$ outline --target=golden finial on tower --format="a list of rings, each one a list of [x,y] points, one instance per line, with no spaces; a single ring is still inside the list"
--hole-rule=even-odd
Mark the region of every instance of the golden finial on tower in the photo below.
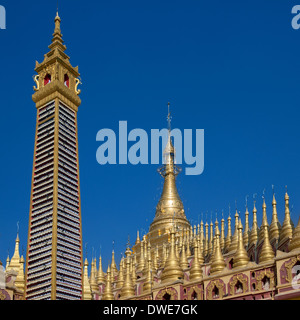
[[[99,261],[99,268],[97,276],[97,285],[100,285],[105,283],[105,275],[103,271],[102,264],[102,258],[100,254]]]

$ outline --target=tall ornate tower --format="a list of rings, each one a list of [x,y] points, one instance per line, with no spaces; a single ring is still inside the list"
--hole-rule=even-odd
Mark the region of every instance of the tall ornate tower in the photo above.
[[[80,92],[77,88],[80,82],[79,78],[78,67],[72,67],[65,52],[66,48],[63,41],[60,26],[61,20],[57,13],[55,20],[55,28],[51,45],[49,47],[50,51],[45,55],[42,63],[36,62],[36,73],[33,100],[36,104],[37,114],[31,194],[26,267],[26,291],[25,296],[27,300],[58,300],[62,299],[73,300],[82,299],[82,270],[83,266],[82,255],[82,234],[79,177],[78,148],[77,121],[77,112],[81,101],[79,97]]]

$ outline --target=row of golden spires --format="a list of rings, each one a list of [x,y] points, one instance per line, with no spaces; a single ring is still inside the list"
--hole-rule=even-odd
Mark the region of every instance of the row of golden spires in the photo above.
[[[203,276],[203,263],[210,264],[210,275],[224,270],[226,264],[223,255],[233,255],[233,268],[245,267],[250,261],[247,251],[252,245],[256,246],[262,244],[258,259],[259,264],[271,261],[275,256],[275,251],[270,243],[279,245],[285,241],[290,240],[288,247],[290,251],[300,248],[300,219],[295,229],[290,216],[289,205],[289,195],[285,193],[285,216],[282,227],[278,221],[275,196],[273,196],[272,207],[273,205],[272,223],[268,225],[265,199],[263,203],[263,217],[261,227],[258,229],[257,212],[254,202],[252,230],[249,229],[249,212],[246,208],[246,219],[244,233],[242,223],[238,213],[235,214],[235,230],[232,236],[230,216],[228,218],[228,232],[226,238],[224,230],[225,220],[221,219],[221,233],[217,219],[214,225],[210,223],[210,236],[208,232],[208,223],[205,224],[206,233],[204,237],[203,221],[198,228],[194,226],[189,229],[179,230],[174,224],[171,230],[168,244],[164,242],[161,255],[157,246],[151,250],[151,243],[145,234],[141,242],[138,234],[136,243],[140,246],[139,254],[133,253],[128,247],[126,251],[126,258],[121,259],[119,270],[117,269],[113,251],[112,262],[108,267],[106,276],[102,269],[102,258],[99,259],[99,271],[97,271],[96,258],[92,262],[90,279],[88,276],[88,262],[85,260],[84,282],[85,298],[92,297],[92,292],[99,292],[99,285],[106,285],[101,299],[110,300],[114,298],[113,289],[121,289],[120,296],[124,299],[135,295],[135,287],[138,277],[143,279],[143,292],[148,292],[157,283],[165,283],[181,279],[192,281],[201,280]],[[189,270],[188,278],[183,274]]]

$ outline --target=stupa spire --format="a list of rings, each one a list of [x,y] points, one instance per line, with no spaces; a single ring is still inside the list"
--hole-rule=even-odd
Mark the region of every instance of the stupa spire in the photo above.
[[[259,263],[262,263],[273,259],[275,255],[273,251],[272,247],[270,243],[269,238],[268,226],[266,220],[264,220],[263,223],[262,227],[264,232],[263,243],[262,248],[260,252],[259,259]]]
[[[235,254],[233,260],[233,268],[239,267],[243,267],[247,265],[249,261],[249,256],[248,258],[247,252],[244,247],[243,240],[242,232],[243,228],[242,225],[241,220],[239,220],[238,227],[238,246]]]
[[[277,212],[277,203],[275,198],[275,194],[273,191],[273,195],[272,206],[273,208],[272,219],[269,230],[269,233],[270,241],[274,240],[274,239],[278,240],[281,228],[280,221],[279,223]]]
[[[285,241],[287,239],[291,239],[293,234],[293,224],[291,220],[289,206],[289,197],[287,192],[286,191],[285,198],[285,216],[280,235],[280,241],[281,243]]]
[[[254,200],[253,217],[253,221],[252,228],[250,234],[250,238],[249,245],[254,244],[256,244],[258,237],[258,233],[259,231],[257,221],[257,210],[255,205],[255,201]]]
[[[216,225],[215,230],[216,242],[216,246],[214,251],[214,255],[212,259],[210,272],[211,274],[222,271],[225,267],[225,262],[221,251],[220,242],[220,233],[217,222]]]
[[[171,125],[171,118],[170,105],[168,102],[168,115],[167,119],[168,123],[168,130],[167,143],[163,153],[164,163],[162,167],[158,171],[164,179],[164,184],[161,196],[156,208],[156,215],[150,227],[150,239],[153,235],[155,237],[159,235],[159,230],[169,230],[173,222],[179,227],[185,228],[189,228],[190,224],[187,219],[184,210],[183,204],[178,192],[176,184],[176,178],[182,169],[175,164],[175,149],[172,142]]]

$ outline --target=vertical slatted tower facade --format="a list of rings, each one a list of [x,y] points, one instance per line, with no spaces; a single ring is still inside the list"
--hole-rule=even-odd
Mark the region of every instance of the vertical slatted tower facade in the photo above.
[[[80,82],[78,67],[73,68],[69,61],[69,57],[65,53],[66,47],[63,42],[60,26],[61,20],[57,14],[55,18],[55,29],[49,52],[45,55],[43,63],[36,62],[36,73],[33,100],[36,104],[37,112],[34,158],[30,207],[26,268],[26,291],[25,296],[27,300],[76,300],[82,298],[82,271],[83,267],[82,254],[82,231],[80,193],[78,151],[77,112],[80,102],[78,86]]]

